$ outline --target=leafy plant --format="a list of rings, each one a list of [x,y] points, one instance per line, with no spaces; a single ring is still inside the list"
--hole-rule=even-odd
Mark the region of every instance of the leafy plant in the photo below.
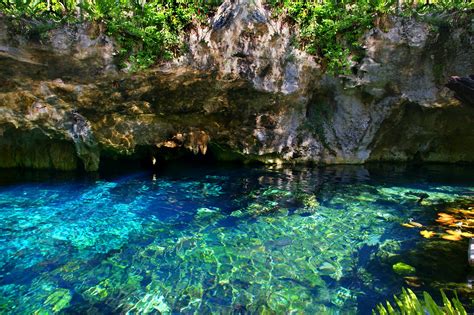
[[[133,70],[143,69],[158,61],[171,59],[181,54],[185,49],[180,39],[191,22],[204,23],[208,17],[224,0],[47,0],[0,0],[0,11],[11,17],[31,19],[50,25],[54,23],[70,23],[88,20],[99,22],[105,25],[108,34],[116,38],[120,46],[119,57],[124,65]],[[360,40],[365,31],[373,27],[376,18],[388,14],[412,15],[451,10],[474,9],[473,1],[457,0],[443,0],[421,1],[407,0],[403,1],[389,0],[336,0],[314,1],[292,0],[266,0],[267,5],[274,10],[275,14],[284,14],[296,24],[300,30],[299,35],[294,42],[309,53],[315,55],[328,72],[336,74],[350,74],[351,66],[364,55]]]
[[[130,0],[119,0],[119,6],[115,0],[97,0],[86,12],[95,19],[102,21],[107,27],[107,33],[117,39],[120,45],[119,57],[133,70],[145,69],[159,60],[169,60],[181,54],[184,48],[180,39],[186,27],[194,20],[203,22],[205,18],[221,1],[205,1],[201,0],[191,1],[182,0],[170,1],[154,0],[150,1]]]
[[[81,0],[77,2],[73,0],[0,0],[0,11],[15,18],[24,18],[58,23],[69,22],[76,22],[87,20],[102,23],[106,26],[107,33],[117,39],[120,47],[119,57],[123,64],[133,70],[143,69],[160,60],[169,60],[182,53],[184,48],[180,40],[187,26],[193,21],[203,23],[216,7],[221,4],[223,0],[176,0],[172,1],[160,0]]]
[[[470,1],[456,0],[446,0],[430,1],[429,5],[425,1],[365,0],[355,1],[351,0],[306,1],[295,0],[269,0],[268,5],[274,9],[276,14],[284,14],[297,24],[300,30],[298,41],[301,47],[311,54],[317,56],[329,72],[335,74],[349,74],[352,64],[360,58],[363,52],[360,39],[367,29],[374,27],[375,18],[389,14],[396,14],[411,16],[419,13],[436,12],[455,9],[460,10],[474,8],[474,4]]]
[[[443,305],[439,306],[427,292],[423,292],[423,300],[420,300],[411,289],[403,289],[400,297],[394,296],[395,304],[393,307],[387,300],[386,305],[380,304],[377,307],[372,313],[381,315],[418,314],[443,315],[467,315],[467,313],[463,306],[457,297],[456,297],[451,300],[448,299],[443,291],[441,291]]]

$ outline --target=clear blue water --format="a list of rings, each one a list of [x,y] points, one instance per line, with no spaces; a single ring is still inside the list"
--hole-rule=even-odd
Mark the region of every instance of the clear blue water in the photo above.
[[[436,213],[448,204],[472,201],[474,196],[474,168],[458,166],[407,167],[394,165],[326,167],[322,168],[220,167],[179,165],[157,173],[135,171],[119,174],[84,175],[0,170],[0,313],[17,314],[47,313],[92,314],[213,313],[309,313],[347,313],[370,314],[373,307],[411,284],[414,292],[429,291],[436,297],[439,288],[465,286],[470,271],[466,261],[466,240],[454,242],[437,238],[425,239],[420,234],[420,228],[407,228],[401,225],[413,220],[426,226],[434,224]],[[391,267],[400,261],[417,268],[411,275],[397,275]],[[419,194],[428,194],[422,201]]]

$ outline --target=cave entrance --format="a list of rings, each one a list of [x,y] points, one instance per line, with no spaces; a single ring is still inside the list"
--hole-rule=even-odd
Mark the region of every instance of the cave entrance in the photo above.
[[[145,170],[158,171],[170,167],[174,167],[180,164],[184,164],[188,166],[212,165],[224,162],[219,159],[219,154],[213,150],[212,145],[207,151],[205,155],[200,152],[196,154],[188,149],[182,147],[170,148],[164,147],[158,148],[155,146],[137,146],[132,155],[117,155],[104,152],[101,157],[99,171],[109,174],[114,173],[123,173],[133,171],[141,171]]]

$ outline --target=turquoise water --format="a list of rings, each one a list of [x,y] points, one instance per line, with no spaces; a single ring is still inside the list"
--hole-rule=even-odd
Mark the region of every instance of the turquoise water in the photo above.
[[[186,167],[182,165],[155,173],[135,171],[119,174],[87,175],[9,171],[0,171],[0,313],[17,314],[87,314],[219,313],[239,314],[248,313],[350,313],[369,314],[375,305],[397,293],[410,282],[415,293],[426,289],[435,296],[441,287],[465,286],[469,272],[466,260],[466,240],[457,242],[422,238],[419,228],[408,228],[401,225],[413,220],[423,225],[433,224],[437,213],[448,203],[472,201],[474,194],[474,168],[455,166],[409,167],[397,166],[354,166],[315,168],[227,167]],[[409,275],[397,275],[391,267],[398,262],[410,264],[417,270]],[[469,296],[463,299],[469,308]]]

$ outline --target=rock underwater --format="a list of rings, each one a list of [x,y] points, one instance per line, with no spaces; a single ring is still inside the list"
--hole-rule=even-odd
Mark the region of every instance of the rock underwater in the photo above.
[[[467,24],[435,29],[426,23],[409,18],[388,17],[384,26],[370,30],[364,37],[365,57],[354,68],[353,75],[335,76],[324,73],[313,57],[292,46],[295,29],[281,17],[274,18],[260,1],[224,1],[208,26],[194,26],[184,39],[190,51],[177,59],[137,73],[127,73],[118,69],[114,56],[118,45],[95,24],[66,25],[49,31],[39,39],[29,38],[14,28],[7,17],[0,15],[0,167],[17,167],[97,170],[102,157],[150,159],[167,151],[189,151],[195,154],[210,154],[221,160],[261,161],[266,163],[303,162],[326,163],[359,163],[377,161],[474,162],[474,107],[461,103],[444,84],[451,75],[464,76],[474,72],[473,47],[474,36]]]

